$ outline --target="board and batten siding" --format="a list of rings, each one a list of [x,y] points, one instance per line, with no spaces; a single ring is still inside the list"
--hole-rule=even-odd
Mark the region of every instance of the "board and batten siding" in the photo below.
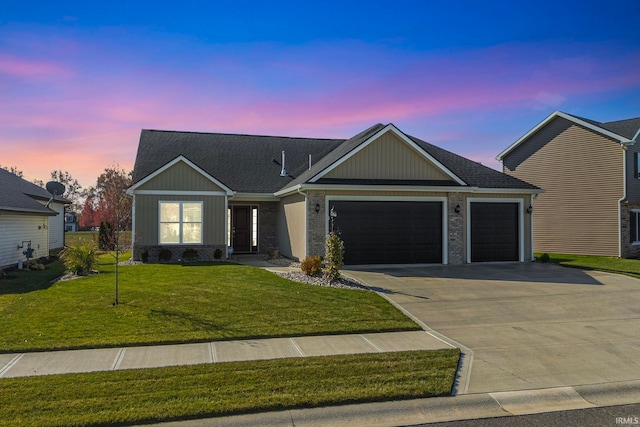
[[[280,253],[291,258],[301,260],[307,256],[306,251],[306,236],[307,232],[306,219],[306,197],[300,194],[296,194],[291,196],[283,198],[279,203],[278,211],[277,232]]]
[[[533,202],[534,240],[534,251],[539,252],[619,256],[619,200],[624,196],[623,150],[618,142],[577,125],[566,119],[558,116],[503,158],[503,172],[545,189]]]
[[[203,237],[203,245],[226,245],[226,205],[225,196],[179,195],[157,195],[137,194],[135,197],[135,208],[136,212],[135,223],[135,243],[141,245],[158,245],[159,235],[159,201],[179,201],[183,202],[198,201],[203,202],[203,223],[202,227]]]
[[[48,243],[49,234],[46,227],[42,227],[48,223],[49,216],[17,215],[4,213],[0,213],[0,266],[8,266],[17,264],[20,259],[26,262],[26,257],[22,253],[27,247],[27,243],[24,243],[23,248],[17,248],[24,241],[30,241],[36,258],[49,255],[49,241]]]
[[[182,191],[224,191],[219,186],[184,162],[179,161],[147,182],[139,186],[136,190]]]
[[[417,180],[443,180],[450,181],[450,178],[427,159],[391,132],[387,132],[358,152],[324,176],[326,178],[355,179],[394,179]]]

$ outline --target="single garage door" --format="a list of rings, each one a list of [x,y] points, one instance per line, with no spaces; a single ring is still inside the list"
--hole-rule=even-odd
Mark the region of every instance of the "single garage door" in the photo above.
[[[471,248],[471,262],[508,261],[520,261],[519,250],[520,245],[519,238],[519,203],[505,203],[501,202],[495,203],[472,202],[470,206]]]
[[[335,221],[335,229],[340,232],[345,245],[344,261],[347,265],[370,264],[427,263],[442,263],[442,202],[398,202],[376,201],[331,201],[329,207],[334,207],[338,215]]]

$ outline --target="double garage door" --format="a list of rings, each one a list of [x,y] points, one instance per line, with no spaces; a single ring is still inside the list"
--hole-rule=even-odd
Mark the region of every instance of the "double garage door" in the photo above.
[[[331,201],[330,206],[335,208],[338,215],[335,219],[334,228],[341,233],[341,237],[345,244],[344,260],[346,265],[378,264],[443,263],[443,201]],[[519,211],[517,203],[490,203],[472,202],[470,206],[470,253],[472,262],[501,261],[519,261]]]
[[[368,264],[429,263],[442,263],[443,243],[442,239],[443,231],[442,202],[399,202],[377,201],[336,201],[330,203],[338,214],[334,225],[335,229],[341,233],[341,237],[345,244],[344,262],[348,265]]]

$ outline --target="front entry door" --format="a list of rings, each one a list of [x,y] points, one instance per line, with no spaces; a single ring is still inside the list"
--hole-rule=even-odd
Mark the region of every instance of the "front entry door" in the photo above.
[[[251,252],[251,220],[250,216],[251,210],[249,206],[234,206],[232,209],[232,245],[235,252]]]

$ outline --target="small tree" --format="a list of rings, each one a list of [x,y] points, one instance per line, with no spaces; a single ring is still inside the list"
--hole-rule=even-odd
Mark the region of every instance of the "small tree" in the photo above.
[[[332,282],[340,278],[340,269],[343,265],[344,249],[344,243],[336,232],[332,231],[328,234],[325,244],[325,262],[324,275],[328,280]]]
[[[98,239],[99,249],[106,251],[111,251],[115,249],[115,245],[116,241],[114,233],[114,228],[112,223],[108,222],[102,221],[99,228]]]

